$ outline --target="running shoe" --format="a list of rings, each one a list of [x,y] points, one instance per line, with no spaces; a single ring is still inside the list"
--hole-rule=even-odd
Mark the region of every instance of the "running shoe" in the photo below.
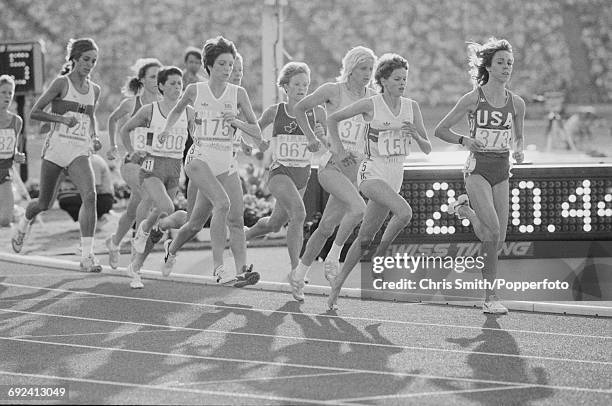
[[[132,263],[130,263],[127,267],[126,269],[127,273],[132,279],[130,283],[130,287],[133,289],[142,289],[144,286],[141,279],[140,273],[135,271]]]
[[[113,234],[107,238],[105,242],[105,244],[108,250],[109,261],[109,265],[110,265],[112,269],[117,269],[120,257],[120,247],[113,244],[112,239],[113,241],[114,234]]]
[[[483,313],[492,314],[507,314],[508,310],[495,295],[491,295],[489,298],[484,301],[483,306]]]
[[[95,257],[93,254],[89,254],[89,256],[82,258],[81,257],[80,265],[80,269],[82,272],[97,273],[101,272],[102,271],[102,267],[99,262]]]
[[[296,269],[292,269],[288,276],[288,280],[291,290],[292,295],[296,301],[302,302],[305,300],[304,291],[304,287],[305,285],[304,280],[295,279],[295,275]]]
[[[174,266],[176,262],[176,255],[170,253],[170,246],[172,242],[172,239],[168,239],[163,244],[165,253],[162,264],[161,271],[162,275],[165,277],[169,276],[172,271]]]
[[[326,260],[324,263],[324,273],[325,277],[332,286],[333,286],[333,282],[337,276],[337,275],[339,271],[339,261]]]
[[[12,238],[11,239],[11,244],[14,252],[19,254],[22,249],[25,240],[31,228],[33,221],[28,221],[25,217],[25,212],[22,217],[17,223],[14,229]],[[25,223],[25,227],[21,226]]]
[[[154,245],[158,243],[163,237],[165,233],[166,232],[162,231],[157,225],[151,229],[150,234],[150,239],[153,244]]]
[[[236,276],[234,275],[230,275],[229,271],[225,269],[224,265],[220,265],[214,270],[213,274],[213,278],[214,277],[217,284],[223,285],[235,282],[236,280]]]
[[[461,215],[459,211],[461,207],[468,207],[469,209],[469,199],[467,195],[465,194],[461,194],[463,195],[458,196],[457,200],[454,201],[449,204],[448,213],[452,215],[453,214],[457,215],[457,217],[461,220],[467,218],[463,215]]]
[[[133,247],[136,252],[141,254],[145,252],[146,243],[149,237],[150,233],[148,232],[144,232],[143,227],[143,222],[141,222],[138,227],[134,238],[132,242]]]
[[[247,265],[243,266],[243,272],[236,275],[236,281],[233,287],[240,288],[250,285],[255,285],[260,279],[260,274],[257,272],[253,272],[253,264],[247,266]]]

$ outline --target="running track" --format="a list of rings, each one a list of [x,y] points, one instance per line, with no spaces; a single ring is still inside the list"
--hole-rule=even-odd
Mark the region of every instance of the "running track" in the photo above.
[[[516,312],[500,317],[487,316],[471,308],[341,299],[339,313],[324,313],[325,297],[308,295],[301,306],[285,293],[148,280],[144,290],[130,290],[124,277],[101,274],[91,275],[32,266],[3,264],[0,273],[0,385],[69,385],[71,403],[224,404],[507,405],[612,405],[612,319]]]

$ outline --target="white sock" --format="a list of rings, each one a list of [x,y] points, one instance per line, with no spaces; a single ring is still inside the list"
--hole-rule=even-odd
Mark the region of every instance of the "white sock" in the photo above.
[[[338,262],[340,257],[340,256],[343,246],[339,245],[338,245],[334,242],[326,258],[326,261],[334,261]]]
[[[28,220],[25,215],[19,220],[18,227],[19,231],[24,232],[25,232],[26,229],[28,225],[32,220]]]
[[[300,261],[297,267],[296,266],[295,277],[297,280],[304,279],[310,269],[310,266],[305,265]]]
[[[81,239],[82,257],[85,258],[89,256],[89,255],[93,253],[93,237],[81,237]]]

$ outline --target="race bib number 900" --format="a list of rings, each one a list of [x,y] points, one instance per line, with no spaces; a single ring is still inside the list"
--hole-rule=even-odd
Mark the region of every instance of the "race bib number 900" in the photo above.
[[[388,130],[379,132],[378,145],[378,149],[381,156],[405,156],[409,155],[409,149],[410,137],[402,135],[400,130]]]
[[[511,139],[511,130],[503,130],[491,129],[477,128],[475,135],[475,139],[481,142],[485,146],[483,147],[485,150],[496,151],[508,151]]]
[[[8,129],[0,129],[0,159],[4,159],[12,157],[14,153],[15,144],[16,140],[15,132],[13,128]]]
[[[281,134],[276,136],[276,158],[280,160],[289,161],[309,162],[310,160],[311,152],[307,150],[308,143],[304,135],[293,135]]]

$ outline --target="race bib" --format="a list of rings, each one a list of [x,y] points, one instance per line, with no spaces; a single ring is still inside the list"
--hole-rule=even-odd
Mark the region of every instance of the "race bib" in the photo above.
[[[149,156],[143,162],[141,166],[142,169],[146,172],[152,172],[154,168],[154,163],[155,161],[153,157]]]
[[[304,135],[298,135],[280,134],[276,136],[276,147],[275,151],[277,160],[281,161],[290,162],[294,164],[303,164],[304,166],[309,164],[312,153],[307,149],[308,141]]]
[[[71,117],[76,117],[78,121],[76,125],[72,127],[69,127],[63,123],[59,124],[56,130],[57,135],[64,141],[70,144],[77,145],[83,145],[91,142],[90,132],[91,120],[88,115],[69,111],[64,114],[64,116]]]
[[[510,143],[512,134],[510,129],[492,129],[476,128],[475,139],[481,142],[484,146],[484,150],[495,151],[505,151],[509,150]]]
[[[366,128],[366,124],[362,121],[355,117],[351,119],[344,120],[340,122],[338,128],[341,141],[345,149],[349,149],[353,150],[356,149],[358,141],[364,134]]]
[[[147,150],[147,145],[151,146],[153,141],[153,133],[150,128],[144,127],[137,127],[132,131],[131,136],[133,147],[135,151],[139,152],[143,152]],[[148,139],[151,140],[147,143]]]
[[[389,130],[385,131],[380,131],[378,138],[378,149],[381,156],[408,156],[410,152],[409,147],[410,141],[410,137],[402,135],[400,130]]]
[[[152,129],[154,136],[153,136],[151,152],[154,154],[165,156],[171,156],[182,157],[183,152],[187,135],[186,130],[174,127],[165,138],[163,143],[159,141],[158,135],[162,130],[161,128],[157,129]]]
[[[7,159],[13,157],[15,148],[16,138],[15,132],[13,128],[8,128],[6,129],[0,129],[0,159]]]

